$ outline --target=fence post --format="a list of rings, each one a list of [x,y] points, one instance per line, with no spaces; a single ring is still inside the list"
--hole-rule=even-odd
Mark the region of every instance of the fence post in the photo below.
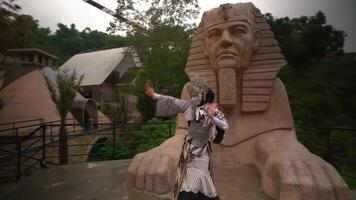
[[[42,158],[40,162],[40,167],[43,168],[47,168],[46,157],[46,126],[44,125],[42,125]]]
[[[51,121],[50,126],[50,134],[51,142],[55,141],[54,140],[53,135],[53,124]]]
[[[47,126],[43,125],[42,132],[42,161],[46,160],[45,159],[46,153],[45,155],[46,151],[46,127]]]
[[[17,144],[17,179],[19,180],[21,177],[21,141],[18,141]]]
[[[115,152],[116,136],[115,132],[116,126],[115,122],[112,122],[113,124],[112,128],[113,126],[113,132],[112,130],[113,138],[112,136],[113,140],[113,146],[112,153],[112,157],[114,160],[115,156],[116,152]]]

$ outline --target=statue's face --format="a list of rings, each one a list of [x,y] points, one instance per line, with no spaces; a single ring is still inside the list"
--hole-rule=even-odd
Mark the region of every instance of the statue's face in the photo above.
[[[241,70],[247,67],[249,63],[254,49],[254,45],[255,41],[253,31],[249,24],[244,21],[234,21],[232,22],[222,23],[213,26],[206,30],[206,34],[203,40],[203,46],[204,52],[209,58],[210,63],[214,69],[229,68],[234,68],[237,70]]]

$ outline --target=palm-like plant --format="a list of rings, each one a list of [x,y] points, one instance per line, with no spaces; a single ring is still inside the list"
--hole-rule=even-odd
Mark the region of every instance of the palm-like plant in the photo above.
[[[66,117],[70,109],[76,95],[76,88],[80,83],[83,77],[82,76],[77,79],[77,75],[75,71],[69,75],[68,71],[64,71],[62,72],[58,72],[56,76],[56,88],[48,79],[47,82],[51,97],[56,106],[58,112],[60,116],[60,120],[59,143],[59,164],[68,164],[68,147],[67,142],[66,121]]]

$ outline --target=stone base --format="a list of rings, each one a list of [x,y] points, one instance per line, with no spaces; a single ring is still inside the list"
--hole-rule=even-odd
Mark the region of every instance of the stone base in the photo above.
[[[28,177],[23,177],[18,183],[2,200],[65,200],[69,199],[74,200],[140,200],[138,199],[153,200],[170,199],[168,195],[163,196],[142,192],[126,187],[126,172],[131,160],[120,160],[116,161],[109,161],[78,164],[72,164],[64,166],[60,166],[56,167],[52,166],[48,169],[39,169],[32,175]]]
[[[135,189],[126,187],[126,173],[131,160],[118,160],[116,161],[108,161],[91,163],[73,164],[64,166],[54,167],[53,166],[48,169],[39,169],[32,175],[28,177],[24,177],[1,199],[6,200],[64,200],[68,199],[75,200],[167,200],[172,199],[172,194],[158,195],[150,193],[138,191]],[[221,200],[269,200],[261,190],[259,177],[251,166],[241,165],[221,164],[215,164],[216,184],[217,190]]]
[[[214,164],[214,168],[216,183],[216,188],[218,193],[221,200],[267,200],[269,199],[262,191],[260,180],[256,171],[251,167],[246,165],[236,164],[232,165],[232,164],[217,163],[219,164]]]

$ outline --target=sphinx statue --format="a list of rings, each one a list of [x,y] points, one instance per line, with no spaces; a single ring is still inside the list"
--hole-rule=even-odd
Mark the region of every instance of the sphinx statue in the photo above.
[[[207,81],[210,87],[217,95],[216,101],[230,124],[230,131],[225,136],[221,144],[213,145],[213,162],[221,162],[249,164],[255,165],[257,170],[260,175],[263,192],[272,199],[336,199],[340,200],[350,199],[348,189],[345,183],[334,167],[317,156],[309,152],[296,138],[295,128],[286,90],[283,84],[277,76],[279,70],[287,64],[271,29],[265,18],[257,8],[251,3],[240,3],[236,4],[224,4],[219,7],[205,12],[194,36],[185,71],[190,78],[194,75],[198,75]],[[147,152],[141,153],[135,156],[128,170],[128,184],[142,190],[159,193],[169,192],[174,186],[177,167],[182,144],[187,131],[187,124],[182,115],[178,115],[175,135],[167,140],[159,146]],[[186,100],[190,98],[185,85],[182,91],[181,98]]]

